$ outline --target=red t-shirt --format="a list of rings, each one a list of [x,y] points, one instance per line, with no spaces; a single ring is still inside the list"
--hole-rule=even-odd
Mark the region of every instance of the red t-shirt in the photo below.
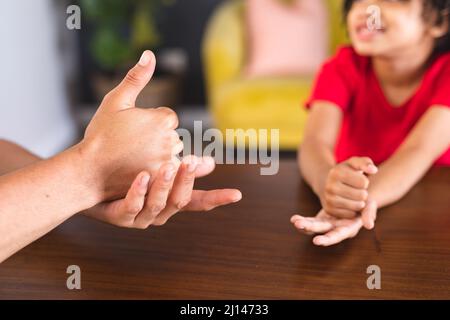
[[[307,103],[308,109],[313,102],[319,100],[332,102],[343,111],[343,121],[335,152],[337,161],[341,162],[353,156],[368,156],[377,164],[381,163],[388,159],[402,143],[425,112],[431,107],[437,105],[442,105],[450,108],[450,53],[443,54],[436,58],[425,73],[420,87],[409,100],[401,106],[395,108],[389,103],[384,94],[372,66],[370,58],[358,55],[352,47],[343,47],[336,56],[324,64],[317,79],[311,96]],[[450,147],[440,158],[434,164],[450,166]]]

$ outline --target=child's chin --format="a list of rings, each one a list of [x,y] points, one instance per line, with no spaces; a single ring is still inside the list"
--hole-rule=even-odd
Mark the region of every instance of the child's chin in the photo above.
[[[358,55],[365,56],[371,56],[369,57],[375,56],[379,54],[379,50],[375,49],[373,45],[367,44],[354,44],[353,47]]]

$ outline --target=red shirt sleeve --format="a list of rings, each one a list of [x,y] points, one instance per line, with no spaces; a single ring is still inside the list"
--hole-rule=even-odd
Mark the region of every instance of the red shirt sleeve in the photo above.
[[[344,47],[330,60],[323,65],[314,83],[312,93],[306,104],[306,108],[309,109],[312,105],[314,101],[327,101],[333,103],[342,109],[343,112],[347,111],[350,105],[353,93],[355,89],[355,84],[357,77],[357,71],[358,67],[356,54],[351,47]]]
[[[435,84],[435,89],[434,93],[432,97],[430,106],[440,105],[445,106],[450,108],[450,52],[440,57],[438,62],[436,63],[439,75]]]

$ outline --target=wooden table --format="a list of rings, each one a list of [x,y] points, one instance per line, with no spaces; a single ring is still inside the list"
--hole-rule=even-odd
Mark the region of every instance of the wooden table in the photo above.
[[[400,203],[380,211],[376,229],[381,243],[381,252],[376,249],[372,232],[362,231],[356,238],[330,248],[313,247],[310,238],[300,235],[288,221],[293,212],[313,215],[319,208],[318,201],[299,176],[295,160],[281,160],[279,174],[274,176],[259,176],[259,167],[243,165],[220,166],[213,175],[198,182],[203,188],[239,187],[245,196],[241,203],[206,213],[180,213],[165,226],[144,231],[119,229],[81,217],[74,218],[0,265],[0,298],[67,299],[305,299],[426,298],[450,299],[450,168],[434,168]],[[69,291],[66,287],[66,267],[77,264],[82,269],[82,291]],[[365,272],[370,264],[381,267],[381,290],[369,290],[365,284],[369,275]]]

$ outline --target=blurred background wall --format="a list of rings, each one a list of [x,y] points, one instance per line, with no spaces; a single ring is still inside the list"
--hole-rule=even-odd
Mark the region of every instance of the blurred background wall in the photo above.
[[[0,89],[0,137],[9,139],[19,143],[42,156],[49,156],[71,144],[76,134],[74,121],[70,114],[65,85],[65,70],[59,46],[56,8],[50,0],[17,0],[13,1],[2,1],[0,11],[0,38],[2,42],[0,53],[1,84]]]

